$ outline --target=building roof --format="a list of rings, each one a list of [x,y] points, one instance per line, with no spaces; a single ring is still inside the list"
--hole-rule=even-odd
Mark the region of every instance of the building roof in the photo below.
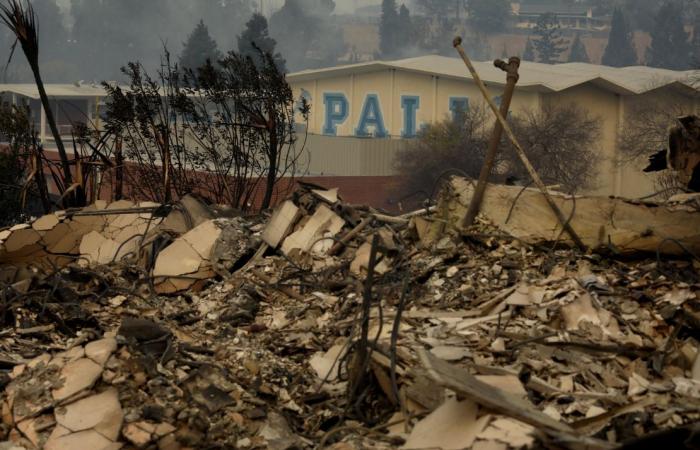
[[[582,63],[569,63],[553,65],[523,61],[520,70],[520,80],[518,84],[520,89],[544,92],[559,92],[580,85],[590,83],[610,91],[623,95],[640,94],[666,86],[675,85],[689,89],[698,90],[692,86],[691,79],[698,72],[688,71],[676,71],[639,66],[618,68]],[[375,61],[320,69],[301,71],[287,75],[287,80],[291,82],[307,81],[353,74],[374,72],[391,69],[460,80],[468,80],[473,79],[461,59],[434,55],[430,55],[394,61]],[[505,82],[505,73],[494,66],[492,62],[474,62],[474,66],[484,82],[502,86]]]
[[[106,92],[102,85],[98,84],[93,85],[81,84],[45,84],[45,88],[49,97],[81,98],[82,97],[102,97],[106,96]],[[12,93],[34,99],[39,99],[39,93],[35,84],[0,84],[0,93]]]

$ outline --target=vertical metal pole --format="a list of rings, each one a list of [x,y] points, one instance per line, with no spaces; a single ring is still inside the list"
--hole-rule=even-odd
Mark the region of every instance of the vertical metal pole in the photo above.
[[[488,180],[493,168],[504,128],[500,122],[496,120],[489,144],[487,152],[480,174],[477,185],[468,210],[463,221],[463,227],[468,227],[472,225],[479,211],[483,198]],[[518,71],[520,64],[520,59],[516,57],[510,57],[508,64],[501,60],[494,61],[495,66],[507,72],[507,81],[500,108],[500,112],[503,117],[507,117],[516,84],[519,79]]]

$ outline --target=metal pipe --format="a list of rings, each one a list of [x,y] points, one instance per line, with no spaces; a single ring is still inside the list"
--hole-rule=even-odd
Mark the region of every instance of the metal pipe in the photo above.
[[[577,246],[582,250],[586,249],[585,245],[563,214],[552,198],[543,182],[535,170],[507,122],[489,95],[484,84],[466,53],[461,45],[462,41],[461,37],[456,37],[453,42],[453,46],[456,48],[489,106],[514,146],[516,152],[532,179],[534,183],[542,193],[545,199],[560,223],[562,227],[569,235]]]
[[[463,227],[466,228],[472,225],[479,211],[483,198],[489,177],[491,174],[503,133],[503,126],[497,119],[492,133],[487,152],[473,196],[468,210],[463,220]],[[511,57],[507,63],[499,59],[494,61],[494,65],[507,73],[507,80],[505,89],[502,98],[500,110],[501,115],[507,117],[516,84],[519,79],[518,71],[520,64],[520,59],[517,57]]]

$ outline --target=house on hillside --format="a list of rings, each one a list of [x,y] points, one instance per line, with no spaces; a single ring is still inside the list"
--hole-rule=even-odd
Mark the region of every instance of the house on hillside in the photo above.
[[[557,17],[559,23],[562,28],[577,30],[602,30],[608,28],[610,23],[610,17],[595,17],[592,6],[576,3],[567,4],[559,1],[545,1],[539,2],[515,2],[511,3],[511,9],[517,28],[529,29],[535,26],[539,17],[544,14],[549,13],[554,13]]]

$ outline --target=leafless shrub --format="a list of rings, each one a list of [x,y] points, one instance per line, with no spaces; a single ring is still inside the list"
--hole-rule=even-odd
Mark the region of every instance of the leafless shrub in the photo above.
[[[300,169],[300,160],[304,147],[306,135],[299,146],[294,113],[299,112],[304,121],[308,121],[310,108],[303,96],[297,110],[291,89],[272,54],[263,52],[254,45],[259,54],[257,58],[232,52],[219,62],[219,67],[208,65],[200,69],[198,75],[190,84],[196,87],[189,92],[189,96],[199,99],[193,103],[194,109],[188,112],[193,118],[193,136],[197,143],[217,169],[213,173],[224,176],[217,178],[218,189],[228,197],[229,203],[246,205],[261,183],[264,193],[260,207],[264,209],[270,206],[277,182],[284,177],[293,177]],[[230,186],[231,176],[234,181],[234,192]]]
[[[624,123],[618,141],[618,146],[621,152],[621,156],[617,162],[619,164],[627,164],[635,162],[645,164],[650,157],[661,150],[668,150],[669,144],[669,135],[671,128],[678,125],[677,119],[682,116],[697,113],[692,97],[669,95],[662,100],[652,99],[641,101],[626,108]],[[654,189],[662,199],[684,191],[685,187],[677,175],[672,171],[653,173]]]
[[[125,159],[132,163],[124,166],[125,180],[136,197],[162,202],[169,202],[173,191],[179,196],[192,192],[195,185],[192,175],[197,168],[197,159],[193,153],[188,151],[185,145],[185,129],[184,118],[178,114],[178,102],[187,102],[178,71],[166,53],[162,66],[155,79],[151,77],[139,63],[131,63],[121,70],[130,80],[128,90],[104,82],[108,95],[108,101],[105,122],[106,130],[118,139],[123,149]]]
[[[598,151],[596,147],[600,132],[600,121],[576,106],[546,106],[540,111],[527,111],[509,117],[512,127],[531,162],[544,181],[549,184],[559,184],[568,191],[577,191],[590,185],[595,170]],[[409,143],[396,159],[396,167],[403,180],[397,195],[404,208],[416,207],[424,199],[433,196],[442,175],[457,174],[477,179],[483,163],[493,124],[484,108],[473,108],[459,121],[450,120],[427,126],[416,140]],[[514,177],[527,184],[530,178],[508,141],[504,138],[494,166],[493,182],[503,182]]]
[[[0,107],[0,138],[4,144],[0,150],[0,209],[3,213],[0,219],[0,226],[12,225],[26,217],[27,205],[32,203],[36,199],[43,200],[42,205],[45,212],[50,211],[50,204],[45,190],[46,184],[32,168],[36,165],[37,148],[27,108],[2,103]]]
[[[487,131],[487,117],[483,108],[472,107],[467,113],[461,114],[459,120],[448,119],[438,123],[427,125],[414,140],[408,142],[405,148],[399,152],[395,161],[396,171],[404,177],[397,191],[397,197],[404,208],[412,208],[420,205],[422,201],[433,196],[437,192],[439,182],[450,174],[459,174],[475,178],[478,177],[485,156],[487,145],[486,135]]]
[[[270,55],[261,54],[262,63],[259,68],[252,58],[231,52],[215,66],[209,63],[197,70],[181,71],[171,63],[167,51],[157,78],[151,78],[139,64],[131,64],[123,70],[130,80],[129,90],[105,84],[109,98],[105,123],[123,151],[125,181],[135,196],[168,203],[174,193],[178,197],[194,191],[212,200],[242,209],[253,208],[258,190],[263,192],[261,208],[270,206],[277,182],[284,176],[294,176],[303,145],[298,145],[294,119],[295,107],[291,89]],[[303,103],[301,117],[308,119],[309,106]]]
[[[677,125],[677,118],[690,113],[689,106],[681,102],[661,103],[653,101],[646,101],[630,107],[626,109],[624,125],[619,140],[619,146],[623,159],[619,162],[624,163],[648,157],[652,154],[662,149],[668,149],[669,133],[671,127]]]
[[[592,116],[575,104],[561,106],[545,105],[540,110],[527,110],[511,117],[511,126],[534,168],[545,183],[561,185],[565,191],[574,192],[591,186],[597,162],[600,158],[600,149],[595,147],[600,137],[600,119]],[[510,175],[529,181],[529,176],[513,149],[509,147],[504,156],[508,161],[508,170]]]

